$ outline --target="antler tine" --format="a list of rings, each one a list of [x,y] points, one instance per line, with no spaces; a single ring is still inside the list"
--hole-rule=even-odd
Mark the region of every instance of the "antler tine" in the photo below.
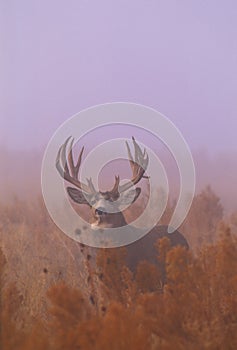
[[[76,170],[78,175],[78,173],[81,163],[82,157],[84,150],[84,146],[83,146],[79,155],[78,160],[76,166]]]
[[[92,193],[95,192],[96,192],[96,190],[93,184],[92,179],[93,178],[89,178],[89,180],[87,177],[87,179],[88,185]]]
[[[134,137],[132,137],[132,139],[134,147],[134,159],[132,156],[130,148],[126,140],[126,144],[128,152],[128,156],[130,164],[132,171],[132,180],[118,187],[118,192],[122,192],[128,189],[139,182],[142,178],[148,178],[147,176],[143,176],[146,170],[148,165],[149,159],[148,155],[145,149],[142,151],[140,147],[137,143]]]
[[[68,157],[68,165],[70,169],[70,171],[73,177],[77,177],[79,175],[76,172],[76,170],[74,164],[72,150],[73,145],[74,141],[74,138],[72,138],[70,143]],[[65,164],[66,166],[66,163]]]
[[[134,162],[131,152],[129,145],[127,141],[125,141],[127,148],[128,156],[131,167],[134,163]]]
[[[66,159],[65,152],[63,152],[63,149],[65,149],[65,144],[67,144],[70,138],[70,136],[65,142],[59,149],[58,154],[57,152],[56,163],[56,167],[61,176],[64,177],[65,170],[66,171],[68,171],[68,168],[66,164]],[[62,167],[60,162],[62,162],[64,167],[64,168]]]
[[[60,163],[60,157],[62,146],[59,148],[58,154],[57,152],[56,162],[55,164],[58,171],[61,176],[63,177],[63,173],[64,173]]]
[[[82,148],[80,153],[78,157],[78,160],[76,166],[74,164],[72,150],[73,145],[74,141],[74,138],[72,138],[69,148],[68,159],[68,163],[70,170],[71,173],[73,177],[78,178],[79,169],[81,164],[82,157],[84,149],[84,145]]]
[[[112,196],[119,196],[119,188],[120,178],[119,176],[115,176],[115,183],[111,191],[109,191]]]
[[[142,153],[142,151],[140,147],[136,141],[134,137],[132,137],[133,142],[135,151],[135,162],[139,169],[140,167],[141,169],[140,163],[142,166],[142,168],[146,170],[146,167],[147,169],[149,159],[145,147]]]
[[[68,137],[64,144],[62,145],[61,154],[61,159],[63,168],[65,171],[65,172],[69,173],[69,170],[67,162],[66,153],[66,149],[69,141],[71,137]]]
[[[60,175],[67,181],[71,183],[75,186],[81,189],[88,194],[96,192],[91,179],[88,187],[86,184],[82,183],[78,180],[78,174],[81,163],[82,156],[84,148],[84,146],[82,149],[79,155],[79,157],[76,166],[74,164],[72,150],[74,140],[75,139],[70,136],[60,148],[57,154],[56,161],[56,167]],[[68,160],[67,158],[66,151],[68,143],[70,139],[71,139],[70,145],[69,147]]]
[[[139,161],[139,153],[140,149],[137,143],[136,142],[134,137],[132,137],[132,139],[134,147],[134,160],[135,162]]]
[[[146,150],[145,148],[143,151],[143,153],[140,147],[135,140],[135,139],[136,138],[132,137],[133,142],[135,151],[135,162],[143,163],[145,159],[145,155],[147,155]]]

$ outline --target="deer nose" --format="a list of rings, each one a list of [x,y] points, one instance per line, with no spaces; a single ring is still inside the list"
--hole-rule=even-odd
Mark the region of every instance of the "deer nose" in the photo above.
[[[102,215],[106,213],[106,212],[104,207],[100,207],[96,209],[95,212],[97,214],[101,216]]]

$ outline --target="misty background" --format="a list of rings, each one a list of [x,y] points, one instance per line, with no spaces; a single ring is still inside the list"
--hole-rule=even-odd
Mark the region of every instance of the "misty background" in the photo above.
[[[103,103],[121,101],[140,103],[154,108],[166,116],[178,127],[192,150],[197,174],[197,191],[209,184],[220,198],[227,211],[236,210],[237,146],[236,129],[237,93],[237,3],[233,0],[219,1],[160,1],[156,0],[106,1],[49,1],[33,2],[29,0],[13,1],[0,1],[0,99],[0,200],[4,201],[15,196],[26,197],[34,193],[40,193],[40,168],[44,149],[55,130],[67,119],[84,108]],[[162,149],[162,154],[167,172],[172,180],[177,174],[173,171],[174,165],[169,155]]]

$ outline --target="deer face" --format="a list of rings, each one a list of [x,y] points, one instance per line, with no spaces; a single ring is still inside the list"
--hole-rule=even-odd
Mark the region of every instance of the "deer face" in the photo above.
[[[72,152],[73,138],[71,141],[68,155],[67,157],[66,150],[70,138],[69,137],[59,150],[56,161],[56,167],[60,175],[66,180],[78,188],[67,187],[68,194],[71,199],[78,204],[87,204],[91,209],[92,214],[91,223],[92,228],[103,228],[120,227],[127,224],[123,215],[122,211],[136,200],[140,194],[141,189],[132,187],[135,185],[143,178],[147,178],[144,174],[148,165],[148,157],[144,149],[143,153],[133,137],[133,142],[135,150],[134,160],[127,142],[126,143],[128,151],[129,160],[132,171],[132,180],[120,186],[120,180],[119,176],[115,176],[115,183],[112,190],[104,192],[96,191],[91,179],[87,179],[87,184],[81,183],[78,179],[78,174],[81,163],[83,148],[81,151],[76,165],[74,165]]]
[[[126,222],[123,215],[123,209],[136,201],[142,190],[139,188],[128,190],[120,195],[112,196],[110,191],[102,192],[97,192],[93,194],[86,194],[79,190],[71,187],[67,187],[67,191],[71,199],[78,204],[85,204],[89,206],[92,213],[91,224],[93,229],[99,228],[120,227],[126,225]]]

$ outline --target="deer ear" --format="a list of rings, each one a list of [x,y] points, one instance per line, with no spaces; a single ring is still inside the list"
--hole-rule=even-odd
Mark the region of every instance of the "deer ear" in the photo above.
[[[71,187],[67,187],[67,190],[68,194],[73,201],[79,204],[85,204],[90,205],[88,195],[87,195],[82,191]]]
[[[134,203],[140,194],[141,192],[141,188],[138,187],[138,188],[133,189],[125,192],[120,195],[120,201],[121,205],[128,205]]]

